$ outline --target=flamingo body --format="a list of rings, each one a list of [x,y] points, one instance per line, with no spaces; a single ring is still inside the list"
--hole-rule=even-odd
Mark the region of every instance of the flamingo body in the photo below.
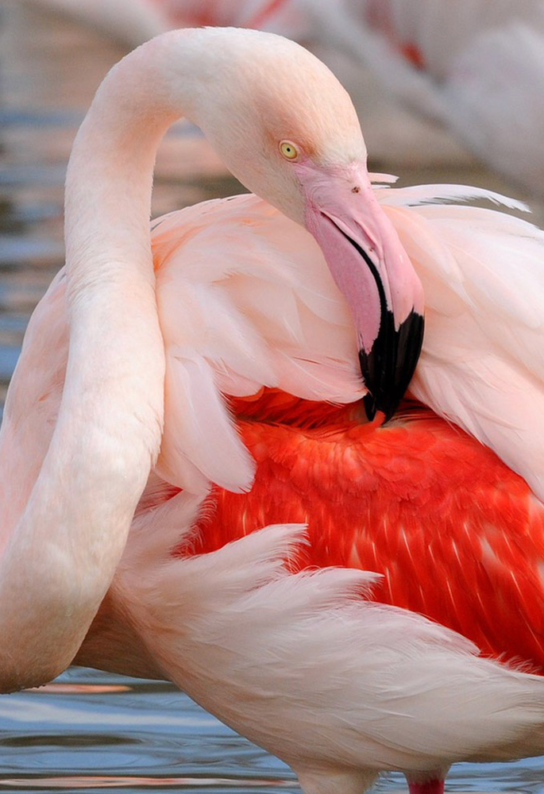
[[[363,424],[355,340],[347,307],[333,282],[317,247],[307,234],[259,199],[245,196],[195,206],[154,222],[153,241],[161,326],[167,343],[166,418],[162,449],[155,475],[140,503],[141,514],[173,497],[182,487],[206,499],[209,479],[218,483],[206,501],[203,519],[196,512],[192,522],[201,529],[202,551],[210,551],[274,521],[308,523],[312,544],[306,563],[319,566],[336,564],[381,572],[384,577],[372,592],[376,599],[420,612],[468,636],[488,654],[542,668],[542,507],[524,480],[509,469],[490,449],[428,411],[411,409],[387,427]],[[463,322],[473,322],[475,303],[464,292],[473,294],[478,279],[466,269],[464,279],[452,279],[458,262],[466,268],[478,261],[472,256],[498,228],[507,247],[530,245],[538,255],[541,233],[522,221],[497,212],[451,206],[396,207],[399,202],[417,201],[417,190],[382,189],[383,201],[417,262],[427,263],[431,326],[412,388],[441,371],[465,401],[460,418],[465,417],[473,378],[480,384],[480,354],[472,350],[480,338],[481,350],[494,350],[485,335],[502,334],[499,324],[471,325],[463,355],[449,363],[447,346],[438,347],[441,331],[451,345],[463,343]],[[32,368],[32,386],[22,389],[15,378],[3,430],[4,443],[18,452],[10,458],[11,510],[25,501],[29,459],[37,470],[53,428],[62,386],[68,336],[63,316],[65,280],[61,277],[53,284],[32,321],[18,369],[20,379]],[[508,270],[511,300],[520,292],[519,271]],[[533,377],[531,403],[537,413],[540,393]],[[532,414],[516,417],[533,434]],[[518,461],[527,464],[527,446],[519,446]],[[516,361],[495,348],[495,361]],[[471,236],[462,232],[464,218],[471,219]],[[531,361],[530,343],[517,349]],[[511,429],[498,423],[496,440]],[[491,246],[490,266],[498,262],[495,245]],[[538,278],[531,255],[526,265]],[[230,412],[221,392],[230,394]],[[505,340],[513,326],[504,323]],[[484,408],[493,417],[491,401]]]

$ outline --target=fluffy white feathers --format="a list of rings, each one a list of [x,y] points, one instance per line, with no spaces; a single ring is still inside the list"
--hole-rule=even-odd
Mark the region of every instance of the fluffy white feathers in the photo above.
[[[345,792],[368,785],[380,770],[396,769],[409,773],[437,770],[461,759],[501,759],[541,749],[544,741],[544,679],[513,671],[476,656],[476,650],[469,641],[415,614],[366,601],[363,597],[377,575],[348,569],[329,569],[290,575],[285,566],[305,537],[303,526],[271,526],[211,553],[187,559],[170,556],[172,543],[186,537],[197,507],[196,499],[180,493],[175,509],[168,504],[137,520],[135,532],[116,581],[125,594],[131,624],[145,632],[146,645],[166,675],[219,718],[286,761],[297,771],[307,794],[335,791],[340,779]],[[152,524],[164,526],[164,514],[180,518],[172,532],[152,532]]]

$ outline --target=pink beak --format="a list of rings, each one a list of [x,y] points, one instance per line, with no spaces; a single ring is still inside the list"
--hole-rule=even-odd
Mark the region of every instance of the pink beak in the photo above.
[[[424,303],[422,286],[393,227],[376,201],[365,166],[358,164],[341,167],[319,166],[307,160],[294,165],[305,195],[305,224],[322,249],[334,279],[350,306],[357,330],[361,371],[368,392],[364,399],[368,417],[372,421],[377,411],[382,411],[387,421],[394,414],[412,378],[421,350],[424,325]]]

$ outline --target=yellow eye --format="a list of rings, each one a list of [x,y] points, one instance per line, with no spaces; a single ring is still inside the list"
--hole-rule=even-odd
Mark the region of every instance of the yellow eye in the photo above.
[[[289,141],[282,141],[280,144],[280,149],[281,153],[286,159],[293,160],[298,157],[298,150],[294,144]]]

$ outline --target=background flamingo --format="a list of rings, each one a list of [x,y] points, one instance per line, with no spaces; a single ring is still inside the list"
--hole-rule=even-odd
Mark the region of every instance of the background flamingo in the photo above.
[[[218,385],[229,391],[225,384],[230,384],[230,391],[240,397],[248,397],[256,385],[278,385],[283,386],[290,379],[301,383],[301,389],[338,389],[338,383],[331,384],[331,372],[343,372],[346,383],[344,395],[336,395],[337,400],[343,398],[346,402],[362,394],[354,375],[357,358],[357,336],[352,331],[345,304],[336,292],[332,280],[327,277],[317,248],[309,241],[300,250],[299,255],[308,261],[316,258],[318,279],[321,279],[317,295],[306,287],[307,272],[297,281],[295,277],[297,268],[289,268],[289,258],[286,260],[287,272],[282,268],[277,254],[277,235],[274,238],[275,256],[264,256],[264,270],[260,270],[256,276],[250,271],[254,263],[236,259],[236,268],[230,284],[221,284],[227,274],[223,270],[232,266],[216,260],[208,261],[208,277],[214,275],[220,284],[215,303],[218,308],[217,323],[219,328],[222,322],[230,321],[233,331],[242,327],[244,316],[238,317],[235,309],[245,305],[247,315],[258,312],[259,300],[254,305],[251,301],[257,296],[260,298],[263,288],[259,281],[267,282],[265,288],[269,293],[273,286],[281,287],[283,282],[284,293],[277,291],[283,305],[286,294],[295,298],[291,319],[298,319],[299,330],[291,323],[291,327],[284,324],[285,315],[280,316],[264,307],[264,316],[256,319],[266,332],[261,340],[261,350],[268,358],[266,363],[272,363],[272,375],[266,378],[277,379],[277,383],[262,383],[259,372],[243,371],[252,362],[257,367],[261,362],[252,355],[260,341],[257,337],[252,338],[251,326],[245,321],[245,333],[239,334],[237,346],[229,352],[220,346],[221,338],[215,327],[210,334],[199,331],[199,301],[207,291],[200,289],[200,283],[190,289],[197,273],[195,266],[202,267],[202,262],[194,259],[192,272],[190,267],[184,271],[178,286],[173,279],[167,261],[163,273],[159,269],[159,276],[164,275],[164,290],[162,307],[163,332],[169,345],[168,351],[170,369],[167,382],[170,400],[176,391],[185,398],[185,407],[195,407],[197,422],[199,403],[194,398],[192,402],[186,398],[194,395],[206,394],[214,403],[211,414],[220,432],[211,437],[211,443],[218,443],[217,449],[230,449],[224,476],[232,480],[230,487],[242,487],[248,477],[247,466],[250,461],[230,428],[227,413],[221,407]],[[197,571],[196,575],[204,588],[210,580],[207,577],[202,577],[200,567],[209,565],[213,571],[221,570],[221,560],[229,561],[231,557],[244,552],[231,550],[222,554],[203,558],[194,566],[191,562],[175,560],[161,573],[161,568],[155,569],[157,578],[149,585],[149,580],[139,566],[168,559],[168,550],[184,539],[184,532],[193,524],[204,496],[186,494],[168,500],[178,490],[153,478],[140,508],[143,516],[140,522],[135,524],[130,542],[122,565],[119,568],[116,584],[107,599],[88,642],[77,659],[89,662],[93,643],[98,639],[102,641],[102,664],[124,666],[127,672],[140,663],[144,647],[144,664],[148,653],[155,654],[155,671],[167,672],[190,691],[202,693],[202,678],[197,677],[199,669],[202,675],[202,648],[197,643],[200,633],[187,632],[188,623],[171,625],[172,614],[157,615],[157,605],[146,597],[148,585],[157,593],[159,610],[169,582],[172,587],[170,571],[177,582],[177,571],[181,571],[183,566],[190,566],[184,569]],[[473,674],[479,680],[483,670],[484,680],[491,685],[494,675],[498,675],[499,707],[511,722],[509,725],[495,723],[486,718],[485,723],[490,728],[490,734],[484,734],[478,724],[468,739],[464,723],[458,735],[461,744],[452,745],[453,733],[426,754],[420,743],[417,747],[406,748],[407,757],[402,763],[397,757],[369,767],[374,770],[393,766],[407,771],[415,782],[422,780],[420,775],[435,777],[454,759],[463,757],[509,757],[512,754],[532,753],[540,748],[538,731],[535,733],[534,726],[540,724],[538,691],[541,685],[538,679],[523,675],[511,674],[494,665],[479,662],[466,653],[464,646],[456,644],[458,640],[452,640],[449,647],[446,634],[441,629],[432,629],[414,617],[424,639],[427,638],[430,643],[416,646],[428,659],[430,647],[436,644],[443,649],[437,657],[437,669],[443,673],[434,679],[432,677],[425,679],[432,690],[437,680],[444,680],[442,663],[455,665],[460,664],[461,693],[470,698],[469,677]],[[425,264],[431,271],[428,277],[430,282],[438,282],[431,293],[437,301],[431,315],[435,314],[436,336],[435,341],[452,335],[448,324],[453,316],[457,332],[472,319],[476,330],[481,334],[482,343],[500,360],[508,361],[514,384],[519,386],[516,376],[522,381],[524,345],[518,346],[512,351],[509,346],[507,328],[496,334],[496,323],[492,323],[491,329],[486,327],[485,316],[489,316],[489,307],[485,304],[485,296],[473,295],[474,285],[467,276],[452,281],[452,273],[455,274],[454,263],[461,268],[463,262],[451,257],[460,239],[457,237],[454,245],[447,238],[455,231],[454,219],[463,217],[462,208],[439,208],[445,212],[430,213],[428,206],[412,211],[412,216],[396,208],[398,204],[416,204],[440,194],[440,190],[418,189],[413,191],[385,191],[384,204],[389,202],[393,209],[390,211],[404,237],[416,248],[424,241],[433,251],[426,258],[421,250],[419,255],[420,272],[425,273]],[[131,83],[137,96],[145,90],[145,84],[132,69],[138,62],[136,59],[144,59],[141,52],[124,63],[125,66],[116,70],[107,87],[101,91],[91,118],[87,121],[76,148],[76,154],[72,162],[69,207],[79,211],[79,224],[84,221],[84,227],[79,226],[79,235],[82,227],[88,229],[88,224],[100,222],[101,236],[96,238],[96,246],[108,245],[110,249],[123,252],[124,257],[128,248],[134,246],[136,251],[144,249],[144,225],[128,229],[128,236],[122,223],[106,231],[106,220],[95,217],[95,212],[90,212],[88,182],[85,189],[78,187],[75,177],[90,168],[90,174],[97,182],[99,191],[105,190],[105,197],[109,197],[109,188],[100,174],[92,173],[95,167],[89,159],[89,150],[101,155],[101,148],[106,147],[105,165],[111,157],[120,172],[116,180],[117,189],[123,189],[123,178],[127,178],[135,159],[145,156],[149,167],[152,159],[151,142],[142,150],[142,140],[132,137],[133,151],[127,146],[127,138],[117,127],[109,133],[123,142],[123,160],[110,151],[111,140],[106,140],[107,106],[114,99],[117,116],[119,112],[119,94],[117,93],[116,80],[122,84],[123,96],[126,98],[127,80]],[[190,236],[185,233],[185,253],[191,253],[190,243],[198,234],[208,234],[207,224],[198,223],[207,214],[206,222],[211,220],[210,215],[220,210],[219,215],[223,213],[227,224],[236,213],[245,213],[247,222],[244,226],[254,227],[263,254],[270,253],[270,228],[266,229],[266,222],[286,224],[287,235],[281,237],[283,247],[289,247],[296,241],[296,228],[268,207],[250,197],[226,204],[205,205],[196,209]],[[206,487],[206,476],[211,474],[206,467],[212,466],[214,449],[202,451],[194,448],[191,437],[176,437],[176,401],[169,402],[173,413],[168,421],[170,427],[165,438],[165,445],[159,469],[163,473],[169,469],[189,485],[186,491],[198,491]],[[536,264],[541,247],[541,235],[530,226],[514,219],[503,219],[504,216],[478,211],[472,216],[474,226],[474,246],[488,242],[498,231],[517,240],[519,245],[524,241],[524,259],[521,271],[526,279],[534,279],[537,284],[540,277]],[[55,355],[56,369],[52,383],[51,370],[44,371],[43,365],[34,373],[33,383],[26,395],[26,406],[34,409],[30,411],[25,432],[29,432],[35,422],[43,422],[44,411],[49,420],[54,416],[58,392],[61,386],[64,351],[48,344],[47,347]],[[35,351],[33,338],[47,330],[40,323],[55,303],[57,311],[63,304],[62,277],[54,284],[32,327],[15,383],[24,378],[25,367]],[[227,707],[218,698],[210,705],[219,714],[286,758],[286,752],[282,751],[282,740],[279,746],[274,743],[278,735],[275,733],[267,738],[262,735],[264,720],[257,709],[257,719],[254,723],[244,723],[244,714],[223,711]],[[321,358],[313,353],[308,363],[308,351],[300,350],[309,330],[319,334],[320,323],[326,322],[327,331],[332,332],[331,344],[334,351],[321,352]],[[256,127],[245,133],[249,138],[242,139],[242,162],[237,162],[237,149],[230,149],[218,133],[218,145],[224,145],[236,165],[236,170],[243,170],[249,183],[254,179],[247,156],[259,136]],[[172,256],[172,263],[182,250],[177,239],[173,240],[169,234],[179,218],[166,219],[157,227],[157,251],[163,253],[167,249]],[[237,613],[239,619],[241,606],[247,605],[247,594],[254,591],[252,576],[257,570],[243,560],[242,576],[247,572],[247,578],[242,578],[240,590],[231,591],[234,601],[232,611]],[[184,299],[181,304],[186,309],[188,324],[177,333],[182,333],[175,341],[168,336],[173,327],[178,325],[168,309],[168,301],[175,290]],[[164,645],[164,634],[158,627],[168,628],[171,637],[176,633],[191,648],[191,642],[196,641],[196,646],[192,646],[193,664],[188,661],[179,668],[179,650],[176,652],[178,639],[170,648]],[[16,414],[21,407],[12,396],[3,437],[4,444],[14,441],[22,433]],[[306,790],[319,785],[314,776],[309,774],[319,760],[313,750],[310,759],[310,768],[301,763],[298,757],[290,761],[300,770]],[[144,188],[150,189],[148,180],[137,189],[133,184],[130,191],[125,191],[123,201],[136,202],[141,216],[145,212]],[[491,433],[495,425],[492,417],[493,409],[500,419],[503,403],[500,400],[488,411],[486,431],[499,449],[503,441],[501,427],[496,437]],[[389,228],[380,219],[379,213],[373,209],[376,224],[383,234],[374,238],[376,244],[384,247],[387,254],[387,247],[396,244],[395,238],[388,238]],[[166,58],[169,65],[171,62],[172,49],[167,44],[176,41],[175,36],[150,44],[159,59]],[[532,505],[530,493],[520,480],[512,475],[512,481],[520,488],[511,501],[514,506],[519,502]],[[406,632],[410,636],[411,618],[403,613],[400,618],[397,613],[385,611],[379,615],[390,615],[392,620],[400,619],[399,641]],[[218,624],[223,626],[225,614],[209,609],[205,613],[206,625],[215,632]],[[354,786],[368,782],[368,771],[363,760],[359,760],[361,766],[348,777]],[[37,437],[39,442],[34,449],[34,460],[38,460],[38,468],[49,439],[47,428]],[[230,287],[234,299],[230,313],[227,311],[222,316],[222,301],[219,300],[222,286],[228,291]],[[251,653],[257,651],[257,657],[262,660],[259,643],[254,643],[254,632],[245,631],[246,639],[249,640],[246,657],[251,666]],[[463,359],[459,364],[461,376],[464,374],[468,381],[477,378],[477,370]],[[532,330],[525,330],[526,315],[518,312],[515,318],[518,337],[522,337],[524,332],[531,337]],[[293,666],[279,667],[286,674],[286,679],[281,676],[274,682],[282,692],[281,686],[289,686]],[[187,596],[183,596],[183,591],[173,591],[174,618],[177,613],[177,606],[187,604]],[[84,250],[78,240],[78,232],[72,232],[70,251],[77,256]],[[62,338],[66,334],[61,321],[49,325],[53,329],[53,340]],[[450,288],[457,297],[463,310],[452,314],[454,304],[446,289]],[[269,547],[269,552],[265,556],[272,560],[285,554],[285,543],[278,552]],[[532,395],[536,405],[538,400],[538,371],[535,369]],[[505,284],[511,272],[498,268],[499,283]],[[217,357],[217,383],[209,371],[210,363]],[[268,603],[264,611],[270,608],[270,591],[263,590],[258,597]],[[230,669],[219,654],[215,660],[220,671]],[[196,347],[189,351],[184,337],[189,331]],[[538,458],[535,457],[534,475],[535,488],[539,486]],[[135,109],[129,102],[124,106],[127,118],[132,119]],[[17,475],[17,464],[15,460],[10,461],[9,478]],[[233,547],[235,550],[256,548],[251,545],[252,538],[243,541],[243,547]],[[101,138],[99,142],[94,134],[94,125],[100,121]],[[459,435],[445,426],[438,425],[456,441]],[[194,42],[200,39],[196,37],[222,35],[209,32],[189,35],[195,36]],[[246,42],[258,41],[256,34],[244,34],[250,38],[238,40]],[[161,123],[151,129],[155,140],[162,128]],[[253,610],[246,614],[246,627],[254,620]],[[214,132],[213,119],[206,116],[208,131]],[[332,117],[332,129],[337,132],[338,112]],[[171,300],[170,305],[176,309],[176,320],[179,318],[179,304]],[[345,774],[336,775],[336,781],[346,785]],[[202,51],[196,47],[192,50],[193,57],[202,57]],[[484,454],[474,442],[467,441],[478,454]],[[348,134],[356,135],[355,127],[350,134],[349,125],[342,125],[343,134],[348,129]],[[338,704],[337,693],[331,693],[333,707]],[[206,53],[213,52],[211,57],[217,57],[217,49],[205,48]],[[358,587],[364,579],[355,574],[354,581]],[[265,632],[263,642],[271,641],[266,631],[266,624],[261,628]],[[451,700],[452,705],[459,707],[460,695]],[[212,584],[212,607],[216,605],[214,585]],[[170,448],[168,448],[168,432],[174,432]],[[319,612],[319,601],[314,601],[314,614]],[[244,678],[237,673],[235,679],[244,685]],[[123,639],[123,651],[119,654],[119,638]],[[324,681],[323,668],[319,668],[319,680]],[[330,195],[325,191],[317,194],[319,199]],[[310,581],[303,577],[295,580],[298,584]],[[283,183],[283,190],[290,190],[289,181]],[[510,444],[512,455],[516,459],[515,445]],[[171,534],[166,519],[170,511]],[[355,680],[365,680],[356,670]],[[325,334],[322,326],[321,341],[331,334]],[[312,379],[310,376],[313,367],[318,375]],[[496,335],[494,348],[490,343],[492,335]],[[484,302],[479,309],[475,296]],[[520,418],[520,428],[527,418],[525,415]],[[172,107],[168,107],[167,117],[171,119]],[[295,412],[305,408],[295,403]],[[225,565],[227,580],[231,565]],[[194,625],[202,627],[199,615]],[[326,747],[321,760],[329,757]],[[502,468],[504,479],[507,481],[508,472]],[[277,196],[282,197],[282,188],[277,188]],[[280,610],[280,618],[285,621],[285,612]],[[453,722],[448,725],[454,726],[457,717],[452,713]],[[405,656],[405,646],[401,646],[401,657]],[[220,636],[232,638],[231,631]],[[313,63],[306,54],[304,63]],[[473,411],[464,409],[473,420]],[[24,482],[19,485],[19,492],[26,487]],[[222,44],[221,38],[213,40],[215,44]],[[292,86],[289,84],[289,98],[292,98]],[[205,113],[206,106],[200,105],[200,112]],[[308,171],[302,173],[302,178],[308,179]],[[240,216],[236,220],[234,228],[239,227]],[[308,703],[308,697],[302,698],[302,705]],[[455,195],[455,188],[448,188],[450,194]],[[290,212],[296,217],[298,213],[291,207]],[[34,407],[34,401],[40,404],[37,412]],[[239,69],[246,65],[242,57]],[[266,188],[267,192],[274,189],[274,184]],[[290,587],[284,580],[285,593]],[[246,57],[250,57],[251,47],[246,51]],[[471,194],[470,188],[459,192]],[[131,136],[135,135],[134,130],[137,128],[131,126]],[[260,687],[265,679],[257,678]],[[428,726],[435,733],[436,725]],[[368,202],[368,196],[365,194],[361,198]],[[251,236],[245,238],[246,248]],[[274,70],[274,80],[277,80],[277,70]],[[450,212],[449,224],[444,224]],[[464,242],[470,253],[470,243]],[[317,413],[323,414],[323,409],[317,408]],[[344,761],[349,767],[354,761]],[[514,289],[523,290],[519,283]],[[465,295],[470,294],[472,300],[468,301]],[[512,703],[513,712],[506,706]],[[445,329],[441,338],[441,324]],[[329,664],[325,656],[322,664]],[[226,471],[235,461],[231,471]],[[175,667],[171,658],[173,650]],[[289,173],[280,169],[279,174]],[[272,399],[272,411],[276,407]],[[342,598],[345,598],[345,589],[342,591]],[[274,652],[279,653],[279,648],[275,647]],[[229,103],[229,111],[232,110],[232,103]],[[309,597],[310,588],[304,597]],[[333,614],[333,623],[338,622]],[[237,642],[237,653],[241,650]],[[115,205],[109,205],[117,212]],[[518,433],[511,433],[514,439]],[[69,215],[68,228],[71,228]],[[289,646],[286,646],[287,659]],[[483,459],[479,458],[478,467]],[[507,685],[511,680],[512,688]],[[167,247],[161,252],[161,246]],[[266,578],[260,584],[266,584]],[[330,83],[331,92],[334,84]],[[410,217],[412,224],[407,223]],[[322,94],[322,84],[319,89]],[[78,224],[74,222],[77,231]],[[289,416],[289,412],[282,415]],[[237,577],[235,569],[233,575]],[[17,393],[17,384],[14,390]]]
[[[444,0],[424,0],[414,3],[397,0],[340,0],[335,3],[319,0],[302,4],[321,30],[313,35],[329,40],[349,53],[377,76],[381,83],[405,105],[451,130],[480,159],[510,179],[541,195],[544,167],[538,142],[544,130],[543,80],[544,4],[539,0],[502,0],[492,3],[481,0],[465,0],[452,4]]]

